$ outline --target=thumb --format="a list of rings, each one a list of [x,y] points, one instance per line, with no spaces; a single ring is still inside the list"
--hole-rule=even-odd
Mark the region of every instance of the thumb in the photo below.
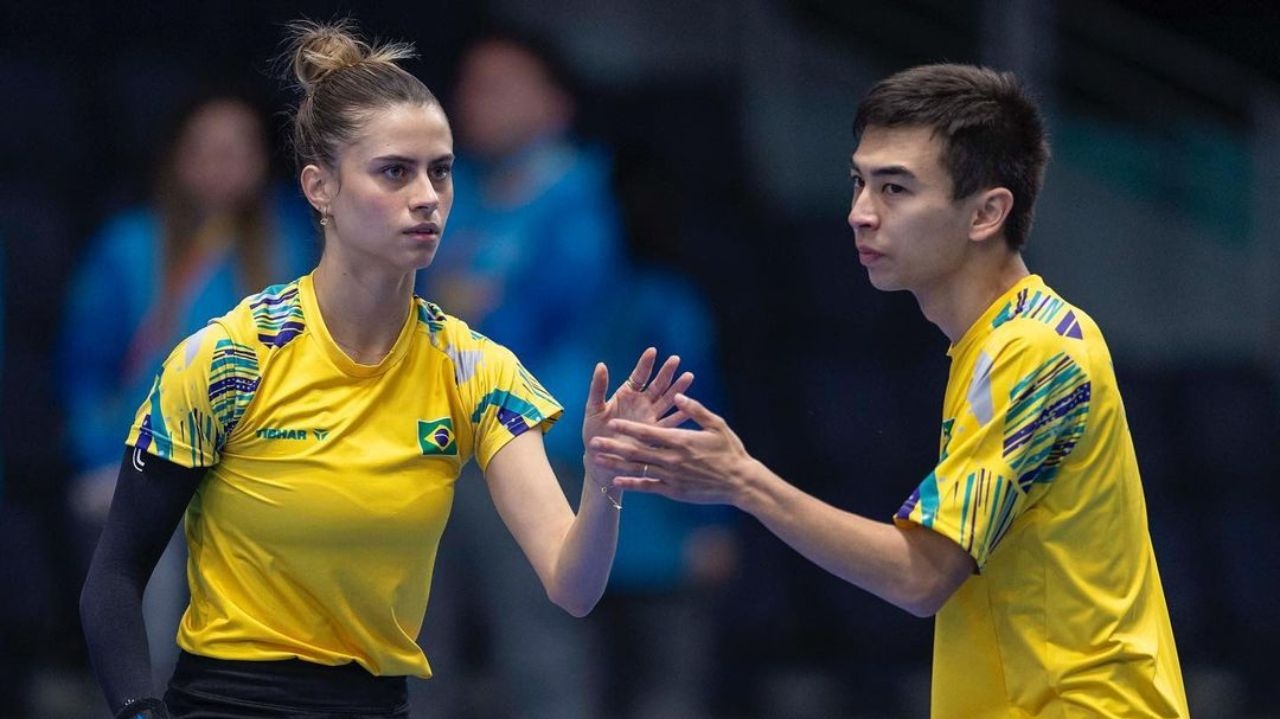
[[[606,402],[605,393],[608,386],[608,371],[606,365],[602,362],[598,362],[595,367],[592,376],[585,409],[588,416],[598,414],[604,411]]]

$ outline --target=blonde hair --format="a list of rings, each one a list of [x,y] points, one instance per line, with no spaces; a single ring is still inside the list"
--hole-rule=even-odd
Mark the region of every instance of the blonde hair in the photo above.
[[[302,97],[292,116],[292,136],[295,158],[300,168],[312,164],[334,167],[339,149],[352,140],[359,129],[372,113],[389,105],[400,104],[439,105],[438,100],[423,83],[398,65],[399,61],[417,57],[412,43],[369,43],[360,37],[353,20],[343,19],[326,23],[304,20],[294,21],[287,26],[287,50],[280,56]]]

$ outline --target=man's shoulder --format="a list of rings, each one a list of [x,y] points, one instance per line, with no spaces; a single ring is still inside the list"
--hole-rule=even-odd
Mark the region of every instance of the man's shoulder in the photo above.
[[[1010,371],[1019,376],[1043,376],[1045,372],[1053,374],[1068,366],[1091,376],[1099,369],[1099,359],[1109,364],[1109,355],[1097,326],[1088,314],[1042,283],[1036,282],[1022,289],[993,317],[989,334],[982,340],[980,353],[974,353],[977,365],[1007,376]]]
[[[1048,285],[1038,276],[1033,275],[1020,283],[1016,290],[1006,295],[998,309],[989,314],[989,334],[984,344],[988,346],[1012,343],[1049,348],[1068,348],[1086,343],[1092,339],[1100,339],[1098,327],[1090,315]]]
[[[1089,317],[1080,309],[1068,301],[1037,277],[1033,277],[1008,298],[991,320],[992,333],[1013,336],[1022,335],[1039,336],[1043,334],[1042,327],[1052,336],[1078,340],[1083,339],[1084,325],[1092,323]]]

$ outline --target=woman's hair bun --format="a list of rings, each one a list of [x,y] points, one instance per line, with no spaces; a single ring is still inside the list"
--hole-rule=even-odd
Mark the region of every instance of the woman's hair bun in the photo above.
[[[289,73],[303,92],[309,95],[324,78],[336,71],[366,63],[389,64],[416,56],[412,45],[407,43],[391,43],[380,45],[371,45],[359,36],[354,20],[346,18],[323,23],[304,19],[291,22],[287,27],[288,50],[280,56],[290,63]]]

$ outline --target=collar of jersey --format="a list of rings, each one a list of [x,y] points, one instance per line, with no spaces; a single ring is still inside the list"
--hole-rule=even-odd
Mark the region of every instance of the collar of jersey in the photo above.
[[[299,295],[307,325],[311,335],[335,367],[348,376],[357,377],[371,377],[384,374],[404,358],[411,344],[416,320],[411,299],[406,311],[406,318],[395,344],[382,361],[375,365],[361,364],[349,357],[335,342],[325,324],[315,296],[312,275],[308,274],[299,279]]]

